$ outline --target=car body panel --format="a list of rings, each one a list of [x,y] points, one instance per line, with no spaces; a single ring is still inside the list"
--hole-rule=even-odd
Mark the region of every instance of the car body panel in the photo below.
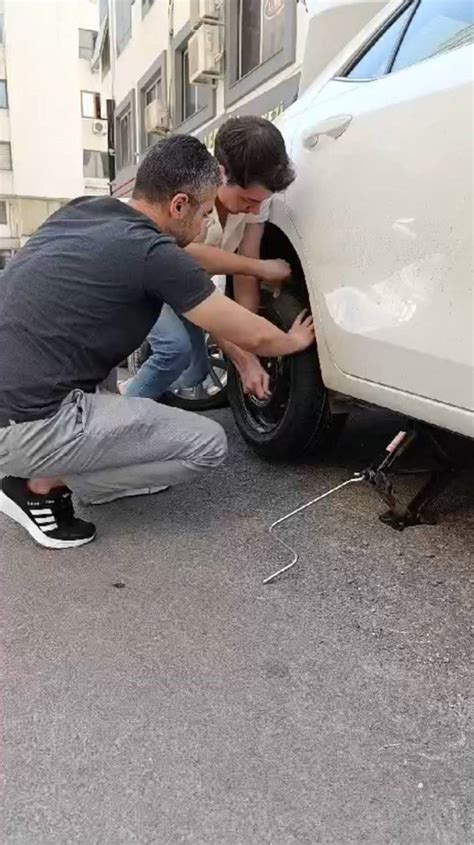
[[[297,179],[284,198],[275,200],[271,219],[288,235],[303,265],[318,333],[318,345],[324,381],[329,388],[474,437],[474,369],[472,263],[472,87],[474,50],[466,45],[368,83],[334,79],[322,84],[317,79],[279,121],[297,170]],[[329,131],[329,135],[320,135],[313,147],[310,142],[315,129]]]

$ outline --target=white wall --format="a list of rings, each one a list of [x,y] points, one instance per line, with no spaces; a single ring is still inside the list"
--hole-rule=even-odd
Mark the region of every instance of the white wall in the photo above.
[[[5,20],[7,69],[9,86],[12,91],[21,91],[21,97],[12,95],[10,105],[10,123],[15,193],[23,195],[69,197],[81,192],[82,182],[81,118],[79,98],[78,61],[71,62],[70,57],[78,55],[78,41],[76,3],[65,3],[60,0],[21,0],[21,2],[7,2]],[[77,91],[76,97],[70,95]]]
[[[91,74],[88,61],[78,59],[78,28],[98,30],[98,8],[95,0],[5,0],[5,47],[8,83],[10,95],[9,110],[13,171],[13,193],[23,196],[69,198],[79,195],[84,192],[83,161],[83,120],[81,115],[80,90],[100,90],[100,74]],[[88,149],[106,149],[106,138],[94,135]]]
[[[117,106],[121,102],[158,57],[162,51],[168,48],[168,1],[157,0],[142,19],[142,3],[137,0],[132,7],[132,37],[116,61],[115,67],[114,94]],[[188,5],[189,0],[175,0],[175,8]],[[115,31],[112,36],[115,40]]]

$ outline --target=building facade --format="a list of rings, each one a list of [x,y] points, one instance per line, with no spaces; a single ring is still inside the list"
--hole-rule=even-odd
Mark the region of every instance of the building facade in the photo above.
[[[108,193],[109,188],[107,123],[104,100],[101,96],[101,74],[92,70],[91,65],[99,24],[99,0],[4,0],[0,5],[0,268],[48,216],[62,204],[79,195]]]
[[[158,135],[147,130],[147,114],[156,102],[159,106],[163,130],[197,134],[211,149],[217,129],[226,116],[250,113],[273,119],[296,98],[308,22],[307,0],[100,0],[100,28],[94,60],[100,70],[104,93],[114,105],[113,144],[115,151],[112,191],[115,196],[130,196],[138,163]],[[190,82],[197,62],[191,38],[205,25],[215,54],[219,56],[214,73],[198,85]],[[206,47],[200,59],[210,60]]]

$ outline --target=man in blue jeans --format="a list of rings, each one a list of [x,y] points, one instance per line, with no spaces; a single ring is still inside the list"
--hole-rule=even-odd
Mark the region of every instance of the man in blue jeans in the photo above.
[[[285,148],[283,137],[277,128],[267,120],[252,115],[227,120],[216,134],[215,153],[224,180],[218,190],[214,209],[205,231],[201,235],[201,242],[191,244],[185,249],[211,275],[230,275],[234,277],[234,298],[240,304],[254,312],[258,310],[260,298],[260,281],[277,288],[291,275],[289,265],[283,260],[260,260],[260,247],[272,195],[286,189],[294,179],[294,173]],[[170,306],[165,305],[159,319],[148,336],[151,354],[136,376],[121,385],[119,390],[127,396],[157,399],[169,390],[194,387],[205,379],[209,370],[207,349],[203,331],[176,314]],[[264,399],[268,390],[268,376],[256,356],[226,346],[225,342],[220,344],[239,372],[244,390]]]

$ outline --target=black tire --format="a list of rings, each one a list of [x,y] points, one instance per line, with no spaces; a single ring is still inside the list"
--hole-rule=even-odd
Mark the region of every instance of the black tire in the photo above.
[[[228,405],[228,394],[226,386],[217,393],[207,398],[189,398],[170,392],[164,395],[159,401],[167,405],[189,411],[199,412],[219,409]],[[132,377],[137,374],[140,368],[149,356],[151,351],[149,343],[145,340],[140,347],[128,356],[127,363],[129,371]]]
[[[263,363],[277,368],[272,386],[274,399],[269,403],[259,403],[243,394],[240,379],[234,367],[229,363],[228,384],[229,400],[237,426],[245,441],[262,457],[277,459],[294,458],[314,451],[333,440],[335,431],[341,431],[345,415],[333,416],[330,411],[327,392],[322,380],[317,353],[314,347],[304,352]],[[284,292],[278,297],[268,299],[262,310],[262,315],[282,329],[288,330],[304,306],[291,294]],[[285,384],[283,399],[279,393],[278,379]],[[270,419],[275,415],[275,421],[266,423],[267,415]],[[276,408],[271,408],[271,402],[279,403]]]

